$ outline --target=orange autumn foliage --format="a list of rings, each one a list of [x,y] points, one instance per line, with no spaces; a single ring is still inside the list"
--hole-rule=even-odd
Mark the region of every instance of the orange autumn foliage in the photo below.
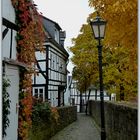
[[[33,63],[35,63],[35,50],[38,49],[43,52],[43,44],[45,39],[45,35],[41,20],[40,15],[37,11],[37,10],[32,0],[11,0],[12,4],[15,9],[16,19],[16,23],[19,29],[17,33],[16,39],[17,41],[17,55],[18,61],[22,62],[29,66],[29,68],[31,68]],[[29,129],[31,126],[32,103],[32,89],[31,70],[28,71],[22,70],[19,72],[21,73],[20,78],[20,98],[19,105],[20,103],[19,116],[19,121],[18,138],[21,140],[27,140],[28,136]]]

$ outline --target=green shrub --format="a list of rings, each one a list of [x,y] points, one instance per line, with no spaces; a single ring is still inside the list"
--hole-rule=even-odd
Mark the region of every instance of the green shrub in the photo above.
[[[35,123],[40,123],[42,121],[50,121],[51,115],[51,108],[48,102],[41,102],[43,103],[38,103],[33,106],[32,118],[32,122]]]
[[[32,124],[32,129],[30,135],[30,139],[28,140],[48,140],[59,131],[61,130],[68,125],[77,119],[76,111],[77,111],[76,107],[68,106],[70,107],[57,107],[59,108],[54,107],[50,107],[49,103],[45,102],[46,103],[35,103],[37,104],[33,107]]]
[[[10,113],[10,102],[11,102],[9,98],[9,92],[8,94],[7,89],[10,85],[10,81],[5,79],[4,77],[2,83],[3,83],[2,92],[3,107],[2,109],[3,113],[2,122],[3,123],[2,128],[3,129],[2,133],[3,137],[6,136],[6,129],[9,125],[10,122],[8,116]]]
[[[52,117],[52,113],[50,104],[47,102],[40,102],[39,100],[35,100],[35,102],[33,106],[32,119],[32,129],[30,133],[30,140],[43,140],[43,138],[47,137],[49,135],[51,135],[47,133],[49,133],[49,126],[52,126],[50,125],[51,123]]]

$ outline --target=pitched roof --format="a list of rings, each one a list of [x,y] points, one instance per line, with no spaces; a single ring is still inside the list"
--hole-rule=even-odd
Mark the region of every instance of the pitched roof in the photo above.
[[[41,15],[43,18],[55,24],[55,25],[59,30],[63,30],[62,29],[57,22],[54,21],[42,15]]]
[[[63,46],[55,41],[55,40],[49,32],[47,28],[47,26],[44,26],[46,33],[46,38],[45,42],[50,42],[58,48],[67,55],[68,58],[69,56],[69,55],[67,51],[65,50],[64,46]],[[54,23],[58,30],[59,28],[60,32],[62,30],[58,23],[57,23],[54,21],[48,18],[41,15],[44,19],[49,21],[53,23],[53,25]]]

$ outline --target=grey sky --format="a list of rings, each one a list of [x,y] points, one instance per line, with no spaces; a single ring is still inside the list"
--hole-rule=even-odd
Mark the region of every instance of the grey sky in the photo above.
[[[81,29],[82,24],[86,23],[86,20],[88,16],[92,11],[93,13],[93,9],[91,9],[88,5],[88,0],[34,0],[35,4],[39,5],[37,6],[40,12],[42,12],[44,16],[45,16],[56,22],[60,25],[62,29],[66,31],[66,37],[65,44],[66,48],[72,45],[71,40],[72,38],[77,36],[79,33],[80,27]],[[71,73],[72,69],[72,64],[70,63],[68,67],[68,69]]]

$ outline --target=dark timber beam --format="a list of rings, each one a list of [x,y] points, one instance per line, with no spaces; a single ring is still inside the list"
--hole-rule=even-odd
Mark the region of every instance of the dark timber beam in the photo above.
[[[2,25],[6,26],[8,28],[12,29],[16,31],[18,31],[18,26],[10,21],[3,17],[2,18]]]

